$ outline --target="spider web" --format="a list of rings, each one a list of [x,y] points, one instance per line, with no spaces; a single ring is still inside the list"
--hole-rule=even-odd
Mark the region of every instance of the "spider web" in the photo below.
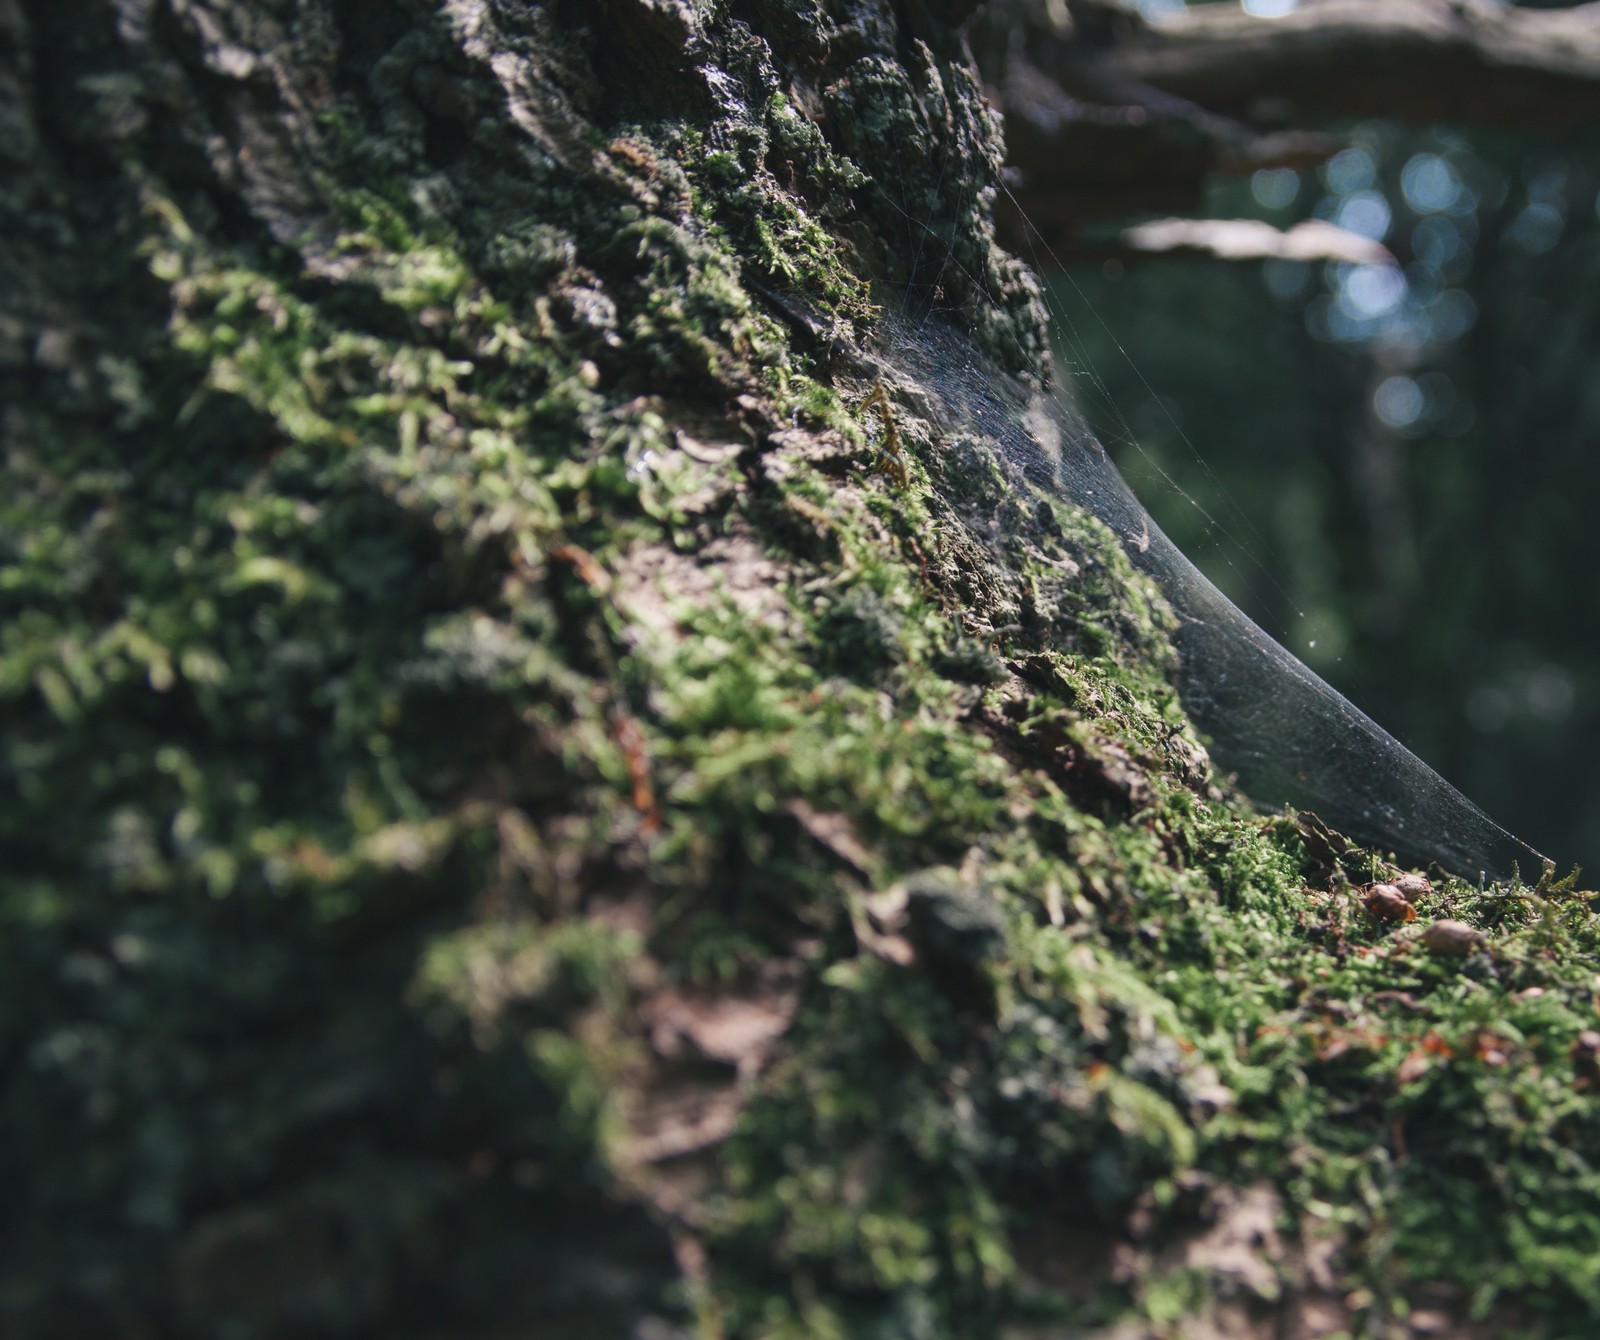
[[[1259,804],[1308,810],[1347,835],[1422,865],[1431,862],[1454,874],[1510,878],[1521,864],[1545,864],[1545,858],[1492,819],[1237,608],[1166,536],[1134,494],[1087,423],[1059,394],[1041,394],[1000,370],[966,329],[965,303],[945,301],[946,277],[1001,307],[988,275],[993,258],[988,187],[973,164],[982,154],[973,126],[953,125],[940,136],[902,135],[878,162],[892,171],[874,181],[879,196],[904,227],[902,254],[910,258],[900,295],[900,315],[888,318],[884,361],[934,397],[952,438],[974,429],[994,442],[1011,470],[1031,486],[1080,506],[1117,534],[1132,564],[1155,580],[1176,616],[1177,688],[1185,711],[1207,738],[1212,757]],[[1187,500],[1205,518],[1204,543],[1219,542],[1223,562],[1247,585],[1264,579],[1300,619],[1305,614],[1256,552],[1225,547],[1230,529],[1261,534],[1233,500],[1192,442],[1173,424],[1203,473],[1216,485],[1224,518],[1212,515],[1144,449],[1108,389],[1080,355],[1075,365],[1054,367],[1051,385],[1081,388],[1110,408],[1118,435],[1162,484]],[[1047,287],[1039,286],[1057,340],[1081,349],[1070,315],[1051,304]],[[1067,274],[1047,247],[1033,266]],[[942,190],[947,179],[969,183],[953,200]],[[1003,183],[998,186],[1025,222],[1027,213]],[[1105,324],[1073,281],[1072,286],[1101,326]],[[1232,555],[1243,551],[1247,573]]]
[[[1422,865],[1430,861],[1455,874],[1510,878],[1516,866],[1541,865],[1544,856],[1500,826],[1407,748],[1248,618],[1167,538],[1122,478],[1107,452],[1082,420],[1055,397],[1038,395],[993,367],[967,336],[940,318],[898,318],[888,320],[887,358],[893,367],[933,396],[952,429],[977,430],[997,446],[1011,470],[1036,488],[1066,499],[1094,515],[1118,536],[1131,563],[1155,580],[1177,617],[1178,691],[1187,713],[1208,739],[1212,755],[1250,797],[1263,804],[1311,810],[1335,829]]]

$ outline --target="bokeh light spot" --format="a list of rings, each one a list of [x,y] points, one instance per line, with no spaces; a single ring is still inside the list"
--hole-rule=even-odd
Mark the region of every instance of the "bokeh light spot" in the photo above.
[[[1428,312],[1434,337],[1440,341],[1458,338],[1468,332],[1477,320],[1477,305],[1470,295],[1461,289],[1447,289],[1429,304]]]
[[[1401,172],[1401,188],[1407,203],[1418,214],[1438,213],[1450,209],[1460,197],[1463,187],[1458,173],[1447,160],[1436,154],[1423,153],[1412,156]]]
[[[1350,195],[1340,207],[1336,219],[1339,226],[1375,241],[1381,241],[1388,232],[1391,220],[1391,213],[1388,203],[1380,193],[1370,190],[1363,190]]]
[[[1275,299],[1286,306],[1297,307],[1303,304],[1309,291],[1312,278],[1311,267],[1304,262],[1270,259],[1264,263],[1264,281],[1269,291]]]
[[[1564,214],[1560,208],[1546,201],[1536,200],[1527,205],[1516,217],[1506,231],[1505,241],[1532,255],[1542,254],[1552,249],[1560,239],[1565,225]]]
[[[1374,393],[1374,409],[1380,419],[1391,428],[1402,429],[1410,427],[1420,419],[1426,406],[1425,396],[1417,381],[1405,374],[1388,377]]]
[[[1395,310],[1404,298],[1407,290],[1403,273],[1394,265],[1360,265],[1351,269],[1340,288],[1339,303],[1352,316],[1358,319],[1373,320],[1384,316]]]
[[[1293,202],[1299,191],[1299,174],[1292,168],[1271,168],[1258,170],[1251,177],[1251,189],[1255,199],[1265,209],[1284,209]]]
[[[1412,247],[1417,258],[1425,264],[1436,269],[1443,268],[1461,252],[1464,240],[1460,230],[1450,218],[1434,214],[1419,221],[1412,233]]]
[[[1375,183],[1376,173],[1374,161],[1370,153],[1363,148],[1354,147],[1338,152],[1323,168],[1324,179],[1332,190],[1342,195],[1346,195],[1369,188]]]

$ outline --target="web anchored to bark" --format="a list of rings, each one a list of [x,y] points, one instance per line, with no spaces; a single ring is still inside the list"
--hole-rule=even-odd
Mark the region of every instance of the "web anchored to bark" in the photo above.
[[[1420,862],[1433,861],[1456,874],[1508,877],[1516,866],[1537,868],[1546,858],[1495,822],[1405,746],[1315,674],[1233,605],[1162,532],[1133,494],[1088,428],[1055,399],[1035,395],[989,365],[971,343],[941,324],[892,322],[887,357],[907,376],[936,395],[944,416],[993,440],[1017,475],[1038,489],[1064,496],[1105,523],[1118,536],[1132,563],[1155,580],[1178,618],[1174,641],[1180,656],[1178,681],[1185,709],[1210,739],[1213,756],[1252,798],[1264,803],[1309,809],[1349,835]]]

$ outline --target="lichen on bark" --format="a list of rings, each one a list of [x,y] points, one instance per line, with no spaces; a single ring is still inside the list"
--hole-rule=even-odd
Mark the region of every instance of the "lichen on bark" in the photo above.
[[[1202,1317],[1234,1334],[1323,1310],[1377,1335],[1418,1307],[1545,1306],[1554,1328],[1594,1307],[1588,1070],[1568,1052],[1592,1009],[1588,904],[1552,884],[1512,897],[1449,883],[1427,905],[1488,928],[1490,950],[1457,962],[1424,955],[1413,931],[1365,922],[1319,841],[1226,795],[1170,688],[1169,613],[1099,522],[1009,476],[993,447],[880,357],[883,307],[955,324],[1000,371],[1044,385],[1046,334],[1032,277],[993,240],[1001,139],[958,32],[936,6],[782,4],[245,3],[53,6],[4,4],[14,180],[5,187],[4,446],[13,487],[0,505],[0,694],[6,717],[0,1006],[7,1197],[0,1311],[12,1335],[1069,1335],[1111,1325],[1162,1335]],[[1352,879],[1376,873],[1380,857],[1342,852]],[[891,415],[902,469],[883,469]]]

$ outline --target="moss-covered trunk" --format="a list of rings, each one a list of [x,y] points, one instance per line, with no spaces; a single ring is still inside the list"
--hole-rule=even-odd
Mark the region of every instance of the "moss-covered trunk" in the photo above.
[[[987,440],[884,349],[893,319],[953,325],[998,374],[1043,382],[1045,335],[1031,277],[992,240],[1001,144],[949,0],[531,3],[527,0],[0,0],[1,211],[0,779],[0,1331],[39,1336],[1070,1336],[1121,1323],[1125,1334],[1311,1334],[1499,1313],[1565,1335],[1598,1304],[1592,959],[1587,903],[1446,886],[1415,899],[1490,932],[1468,957],[1440,957],[1363,912],[1325,845],[1224,795],[1170,688],[1165,607],[1099,524],[1009,476]],[[1380,874],[1377,858],[1344,853],[1352,880]]]

